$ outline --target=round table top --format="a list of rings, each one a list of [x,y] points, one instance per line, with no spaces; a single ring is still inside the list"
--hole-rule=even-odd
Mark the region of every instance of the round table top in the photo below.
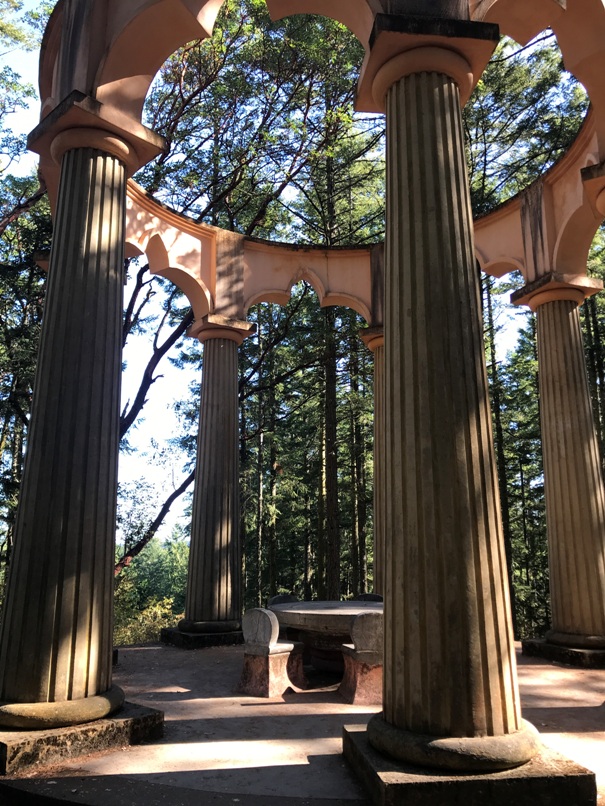
[[[337,634],[349,634],[354,620],[357,615],[367,612],[383,612],[383,602],[352,600],[354,601],[314,601],[310,602],[300,601],[272,605],[268,608],[275,613],[281,626],[292,627],[304,630]]]

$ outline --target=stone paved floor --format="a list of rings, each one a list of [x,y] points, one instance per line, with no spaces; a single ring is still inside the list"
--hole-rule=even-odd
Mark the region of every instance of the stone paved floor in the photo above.
[[[268,701],[233,695],[241,667],[241,646],[189,651],[157,645],[121,648],[114,678],[125,690],[129,700],[165,711],[165,737],[157,743],[94,755],[14,781],[6,780],[6,785],[18,786],[21,798],[30,793],[49,794],[60,801],[101,806],[150,806],[201,803],[216,806],[238,803],[255,806],[367,806],[366,796],[340,756],[342,725],[365,723],[375,708],[343,705],[333,689],[287,695],[284,699]],[[600,793],[599,804],[605,805],[605,671],[576,670],[537,659],[519,657],[519,674],[524,714],[540,730],[545,744],[597,773]],[[31,802],[4,795],[0,788],[0,805]]]

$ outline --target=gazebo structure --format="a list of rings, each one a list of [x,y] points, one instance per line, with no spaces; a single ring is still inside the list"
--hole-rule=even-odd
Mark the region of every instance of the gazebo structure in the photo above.
[[[27,727],[70,725],[109,715],[121,704],[121,694],[111,684],[112,575],[117,469],[123,254],[146,253],[152,269],[176,282],[191,300],[196,319],[190,334],[204,342],[204,374],[187,611],[182,631],[229,634],[239,626],[235,366],[238,345],[250,331],[246,309],[260,300],[284,302],[293,283],[304,277],[314,285],[322,305],[347,304],[368,321],[366,340],[376,360],[377,500],[380,585],[385,598],[384,709],[362,734],[345,732],[345,752],[374,787],[376,762],[434,767],[442,776],[512,769],[515,803],[534,803],[524,770],[548,786],[556,773],[540,769],[540,741],[520,715],[478,299],[476,263],[495,276],[519,268],[527,284],[512,296],[537,311],[553,623],[544,650],[570,658],[605,653],[605,503],[581,344],[578,305],[600,286],[585,275],[589,246],[605,214],[605,8],[597,0],[445,0],[265,0],[273,18],[299,13],[325,14],[347,25],[367,49],[358,87],[358,109],[387,114],[386,245],[382,250],[300,250],[259,242],[186,221],[148,198],[127,178],[162,150],[162,140],[140,123],[145,95],[158,68],[180,44],[210,34],[223,0],[60,0],[46,30],[41,59],[42,121],[30,136],[30,147],[39,153],[54,209],[55,232],[27,458],[0,647],[0,725]],[[593,108],[575,144],[562,161],[524,193],[472,227],[460,113],[502,33],[524,43],[549,26],[554,30],[568,68],[587,89]],[[501,791],[497,772],[490,783],[490,803],[510,802],[510,788]],[[564,776],[554,783],[573,802],[573,780]],[[480,788],[471,787],[467,803],[480,803]],[[404,774],[392,786],[407,786]]]

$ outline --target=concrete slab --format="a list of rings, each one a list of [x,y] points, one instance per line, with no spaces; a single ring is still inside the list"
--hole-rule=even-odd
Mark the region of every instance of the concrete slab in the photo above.
[[[205,792],[200,796],[200,791],[172,785],[152,784],[140,780],[126,779],[121,775],[93,777],[76,776],[45,780],[26,780],[12,783],[9,790],[0,784],[0,806],[36,806],[76,804],[83,806],[128,806],[139,804],[146,806],[233,806],[238,803],[242,806],[370,806],[370,802],[328,798],[312,799],[294,796],[289,797],[247,794],[239,797],[229,793]]]
[[[561,803],[568,803],[577,806],[596,806],[596,794],[595,774],[548,749],[523,766],[510,770],[486,774],[451,774],[411,766],[388,759],[374,750],[368,741],[365,726],[346,726],[343,733],[343,753],[353,771],[363,782],[375,806],[434,806],[438,804],[463,804],[467,806],[511,806],[554,806]]]
[[[343,703],[336,687],[324,679],[321,689],[292,693],[272,700],[235,695],[243,664],[243,645],[187,651],[159,644],[120,648],[119,664],[114,670],[114,682],[125,690],[128,700],[166,712],[164,738],[144,746],[93,754],[49,769],[33,770],[26,775],[10,776],[0,783],[0,806],[34,802],[18,800],[32,793],[53,795],[58,803],[122,806],[188,806],[203,800],[204,806],[226,806],[240,803],[249,806],[369,806],[369,797],[342,757],[342,732],[344,725],[364,725],[379,706],[354,706]],[[535,724],[548,746],[597,773],[601,805],[605,805],[605,671],[567,668],[542,659],[518,657],[521,695],[526,718]],[[2,790],[11,786],[10,794],[3,801]]]

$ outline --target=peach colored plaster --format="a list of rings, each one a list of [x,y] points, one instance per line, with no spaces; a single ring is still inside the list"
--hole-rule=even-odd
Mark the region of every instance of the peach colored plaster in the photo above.
[[[490,214],[475,221],[475,237],[478,260],[483,270],[495,276],[501,276],[511,271],[520,270],[526,282],[531,282],[553,271],[576,274],[585,272],[589,248],[602,218],[596,207],[596,187],[590,195],[582,182],[581,169],[597,161],[598,151],[594,113],[590,113],[572,147],[558,163],[530,188]],[[603,180],[595,180],[599,185]]]
[[[471,18],[476,21],[494,22],[500,25],[501,33],[524,45],[542,31],[549,27],[564,14],[565,0],[533,0],[529,2],[522,0],[470,0]]]
[[[216,267],[216,228],[194,222],[158,203],[134,182],[130,180],[127,191],[126,228],[126,257],[145,254],[152,273],[167,277],[187,295],[196,319],[200,319],[215,309]]]
[[[476,256],[483,270],[494,276],[502,276],[511,271],[520,270],[527,284],[554,271],[574,275],[584,274],[589,247],[602,218],[596,208],[597,192],[588,194],[581,180],[580,169],[595,162],[598,150],[594,124],[594,114],[590,114],[574,144],[565,157],[534,186],[475,223]],[[243,318],[250,306],[262,300],[286,305],[293,285],[301,279],[312,283],[322,305],[343,304],[359,312],[369,324],[373,322],[369,249],[331,250],[296,247],[244,239],[244,277],[243,308],[233,314]],[[128,254],[146,253],[153,272],[168,277],[188,295],[197,319],[214,310],[222,301],[216,297],[215,243],[218,230],[210,226],[197,224],[160,205],[130,181],[127,216]]]
[[[244,319],[248,308],[262,300],[285,305],[289,299],[292,286],[302,280],[308,281],[317,293],[321,306],[343,305],[354,309],[371,324],[372,318],[371,260],[369,248],[327,250],[322,248],[303,248],[242,238],[243,282],[240,309],[231,311],[231,315]],[[218,310],[224,310],[227,291],[217,279],[216,262],[216,239],[223,231],[210,226],[196,223],[157,203],[132,181],[128,185],[126,222],[127,240],[126,256],[146,254],[152,273],[167,277],[187,295],[197,320]]]

